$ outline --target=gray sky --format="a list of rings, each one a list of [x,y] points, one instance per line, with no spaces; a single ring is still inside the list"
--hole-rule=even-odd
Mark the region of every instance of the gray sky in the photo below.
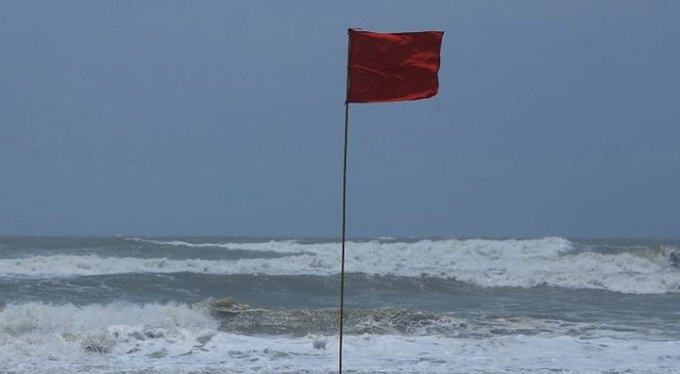
[[[350,154],[348,200],[348,236],[543,237],[680,237],[680,3],[676,1],[266,1],[0,1],[0,235],[214,235],[339,237],[340,231],[343,115],[348,26],[383,32],[444,30],[439,96],[424,101],[388,104],[357,104],[350,107]]]

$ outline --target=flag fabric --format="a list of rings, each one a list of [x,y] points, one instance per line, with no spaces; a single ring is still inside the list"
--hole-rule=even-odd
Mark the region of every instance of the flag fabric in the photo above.
[[[438,73],[440,65],[440,51],[443,32],[433,31],[393,33],[378,33],[353,29],[349,29],[348,86],[346,103],[363,103],[390,102],[425,99],[436,95],[438,91]]]

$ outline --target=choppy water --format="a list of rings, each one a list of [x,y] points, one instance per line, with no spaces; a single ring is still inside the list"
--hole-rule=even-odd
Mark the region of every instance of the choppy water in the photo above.
[[[0,373],[331,373],[337,371],[340,244],[336,241],[221,238],[0,238]],[[349,373],[680,373],[680,241],[571,241],[557,237],[531,240],[381,239],[350,242],[347,246],[347,266],[344,367]],[[242,303],[234,309],[215,309],[214,301],[231,296]]]

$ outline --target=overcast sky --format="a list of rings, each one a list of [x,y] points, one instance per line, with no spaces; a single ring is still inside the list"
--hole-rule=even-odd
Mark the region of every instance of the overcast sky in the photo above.
[[[444,30],[439,94],[431,99],[406,103],[350,105],[348,236],[543,237],[680,237],[680,1],[431,1],[0,1],[0,235],[211,235],[336,237],[340,236],[343,128],[348,26],[383,32]]]

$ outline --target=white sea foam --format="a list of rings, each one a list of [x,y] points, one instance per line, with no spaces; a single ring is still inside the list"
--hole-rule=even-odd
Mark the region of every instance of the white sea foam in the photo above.
[[[599,289],[625,293],[650,294],[680,291],[680,272],[662,255],[639,255],[628,252],[609,254],[590,252],[573,252],[573,243],[557,237],[537,240],[449,240],[385,243],[379,241],[348,243],[346,271],[374,275],[392,275],[410,277],[424,276],[454,279],[481,287],[525,287],[550,286],[580,289]],[[159,273],[188,272],[211,274],[335,275],[339,270],[339,245],[335,243],[304,244],[293,241],[274,241],[263,243],[189,243],[180,241],[158,242],[158,244],[190,247],[206,247],[275,252],[287,255],[274,258],[246,258],[231,260],[188,259],[184,260],[102,257],[95,255],[66,255],[38,256],[0,260],[0,275],[37,277],[90,275],[140,272]]]
[[[316,336],[294,337],[277,335],[251,336],[228,333],[219,330],[217,321],[204,310],[183,305],[146,305],[124,304],[74,306],[28,303],[19,305],[9,304],[0,314],[0,372],[21,374],[86,372],[95,374],[110,373],[196,373],[226,370],[238,373],[286,372],[329,373],[337,370],[338,336]],[[450,337],[439,335],[416,336],[402,335],[345,335],[344,366],[347,371],[393,373],[573,373],[676,373],[680,367],[680,342],[655,340],[642,336],[629,336],[619,339],[601,335],[590,335],[585,339],[556,331],[527,336],[521,334],[471,338]],[[326,350],[321,348],[318,341],[324,341]]]
[[[181,240],[172,240],[168,241],[139,238],[127,238],[127,240],[144,243],[147,243],[166,246],[192,248],[218,248],[231,250],[236,249],[244,249],[254,251],[268,251],[282,253],[286,253],[289,246],[293,246],[296,242],[295,240],[272,240],[267,242],[247,243],[246,242],[234,243],[230,242],[222,243],[209,242],[205,243],[194,243]]]

